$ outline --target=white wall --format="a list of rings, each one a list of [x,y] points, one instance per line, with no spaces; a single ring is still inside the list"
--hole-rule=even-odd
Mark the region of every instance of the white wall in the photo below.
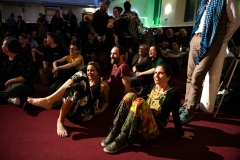
[[[31,23],[36,23],[37,19],[40,16],[37,14],[41,13],[45,14],[45,6],[46,5],[29,3],[30,4],[24,4],[24,6],[23,6],[26,11],[24,12],[20,12],[22,11],[21,7],[17,4],[0,4],[0,8],[2,13],[2,19],[6,19],[9,18],[11,13],[14,13],[16,21],[18,15],[21,15],[26,22]],[[77,6],[61,6],[61,13],[67,13],[69,8],[72,8],[73,13],[75,14],[78,19],[78,22],[80,22],[82,18],[82,13],[85,12],[91,12],[93,13],[97,10],[94,8],[84,8]],[[46,18],[49,22],[51,20],[52,16],[46,16]]]

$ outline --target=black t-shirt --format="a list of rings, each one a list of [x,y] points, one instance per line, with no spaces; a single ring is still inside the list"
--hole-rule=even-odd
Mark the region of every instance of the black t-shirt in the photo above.
[[[49,47],[51,46],[46,47],[43,59],[43,61],[45,61],[51,64],[55,61],[62,58],[67,55],[64,50],[62,46],[59,45],[54,48]]]
[[[10,79],[19,77],[20,76],[21,76],[27,81],[23,83],[28,83],[31,81],[30,68],[29,64],[26,59],[22,54],[18,54],[12,59],[14,60],[9,60],[9,57],[4,55],[3,60],[0,65],[0,82],[3,83],[4,83]]]
[[[102,15],[100,11],[99,10],[95,12],[93,18],[92,23],[91,21],[91,26],[94,28],[95,32],[99,34],[99,36],[103,36],[105,33],[107,28],[105,27],[107,26],[109,17],[107,13],[106,13]]]

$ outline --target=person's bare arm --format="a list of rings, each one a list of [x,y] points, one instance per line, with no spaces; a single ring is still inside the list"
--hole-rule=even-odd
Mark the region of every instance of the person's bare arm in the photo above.
[[[52,63],[54,64],[52,64],[54,69],[57,68],[57,64],[58,62],[62,62],[66,61],[65,57],[62,58],[57,60]]]
[[[136,76],[138,77],[144,75],[153,74],[155,72],[155,68],[152,68],[143,72],[136,72]]]
[[[181,57],[181,54],[179,53],[177,54],[167,54],[167,56],[171,58],[175,58],[176,59]]]
[[[123,76],[122,78],[122,82],[124,86],[124,94],[123,92],[124,95],[130,92],[130,77],[126,76]]]
[[[17,83],[25,82],[26,80],[21,76],[18,77],[10,79],[5,83],[5,87],[8,87],[10,84]]]

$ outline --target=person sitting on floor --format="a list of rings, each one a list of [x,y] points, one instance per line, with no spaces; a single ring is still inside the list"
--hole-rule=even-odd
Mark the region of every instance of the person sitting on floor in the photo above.
[[[58,136],[63,137],[69,136],[64,125],[65,116],[66,117],[71,120],[79,122],[85,122],[91,120],[95,116],[101,114],[108,107],[109,93],[110,89],[108,85],[105,81],[101,81],[99,75],[101,70],[98,64],[92,61],[87,64],[87,76],[82,70],[76,73],[68,80],[54,93],[47,97],[43,98],[34,98],[28,97],[28,98],[23,107],[24,110],[27,110],[33,106],[35,106],[47,109],[51,109],[55,102],[62,98],[62,103],[59,116],[57,122],[57,132]]]
[[[119,103],[124,95],[130,91],[130,78],[131,74],[130,71],[130,67],[124,61],[124,57],[126,52],[124,48],[125,47],[123,47],[119,45],[115,45],[112,49],[110,54],[111,62],[113,65],[112,69],[111,74],[109,77],[108,82],[111,89],[110,90],[110,95],[109,100],[110,104],[114,106],[115,105],[119,104]]]
[[[168,63],[171,67],[173,71],[174,76],[175,75],[178,75],[180,72],[182,63],[182,59],[183,53],[179,51],[179,42],[177,41],[172,41],[172,50],[168,51],[165,55],[164,53],[163,56],[164,62]]]
[[[187,131],[183,131],[179,116],[180,99],[180,95],[178,91],[174,88],[170,87],[168,83],[171,77],[171,69],[169,65],[164,63],[156,66],[154,73],[154,81],[155,85],[148,97],[146,101],[142,98],[138,98],[134,93],[130,93],[126,94],[120,103],[115,115],[112,128],[107,136],[100,144],[105,147],[103,150],[108,153],[114,153],[122,149],[127,146],[132,138],[137,134],[143,138],[147,140],[153,140],[159,138],[167,124],[169,118],[170,112],[172,112],[173,120],[176,130],[178,135],[184,138],[192,139],[193,133]]]
[[[136,68],[135,64],[136,66],[139,63],[145,63],[147,60],[147,54],[148,50],[147,45],[143,44],[140,44],[138,50],[138,54],[134,55],[134,57],[132,59],[132,71],[133,71],[131,75],[131,87],[134,87],[139,85],[137,78],[134,71],[137,71]]]
[[[150,86],[150,85],[153,81],[153,76],[155,69],[156,66],[162,63],[163,63],[162,54],[160,49],[158,45],[153,45],[155,46],[151,46],[149,50],[149,56],[147,61],[142,63],[138,63],[135,67],[135,69],[134,71],[137,77],[138,77],[138,81],[141,87],[141,90],[136,94],[139,96],[147,95],[148,91],[146,87],[146,86]]]
[[[25,96],[29,96],[29,94],[33,92],[33,87],[31,79],[30,68],[29,64],[26,58],[23,54],[20,53],[22,47],[19,41],[15,38],[11,37],[6,37],[2,45],[2,49],[5,54],[5,55],[2,60],[0,66],[0,101],[4,101],[6,100],[10,103],[12,103],[16,105],[20,105],[20,97]]]
[[[52,72],[56,78],[56,80],[54,84],[50,87],[50,91],[53,92],[54,92],[66,81],[75,73],[80,70],[80,68],[84,65],[84,61],[82,55],[80,54],[81,50],[80,46],[76,43],[71,43],[69,50],[70,53],[71,54],[64,57],[53,62],[53,68]],[[67,64],[61,64],[63,65],[57,63],[65,63],[63,62],[67,62]]]

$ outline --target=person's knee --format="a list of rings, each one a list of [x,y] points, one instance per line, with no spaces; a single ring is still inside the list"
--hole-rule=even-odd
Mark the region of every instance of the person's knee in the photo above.
[[[131,92],[130,92],[126,94],[123,99],[127,102],[129,102],[135,100],[137,97],[135,93]]]

